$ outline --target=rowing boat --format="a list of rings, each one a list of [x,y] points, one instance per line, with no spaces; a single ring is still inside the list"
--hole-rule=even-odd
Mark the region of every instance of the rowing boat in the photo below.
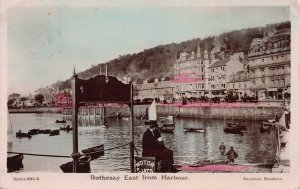
[[[84,150],[82,150],[82,154],[83,152],[86,156],[90,156],[91,157],[91,161],[92,160],[99,158],[99,157],[104,155],[104,145],[102,144],[97,146],[89,148],[88,148]]]
[[[184,132],[195,132],[204,133],[205,131],[205,129],[203,128],[184,128]]]
[[[23,158],[23,154],[19,154],[9,157],[7,157],[7,171],[9,172],[13,172],[21,169],[22,167],[23,169],[23,164],[22,162]]]
[[[91,172],[90,168],[90,164],[91,158],[90,156],[85,156],[83,157],[78,159],[77,171],[75,172],[80,173],[89,173]],[[65,173],[72,173],[73,171],[73,161],[66,163],[60,166],[61,170]]]

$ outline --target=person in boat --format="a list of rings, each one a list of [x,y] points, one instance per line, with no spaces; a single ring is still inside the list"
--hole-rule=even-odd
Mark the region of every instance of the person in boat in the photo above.
[[[225,152],[226,148],[223,142],[221,142],[221,146],[220,144],[219,148],[221,156],[221,160],[222,162],[226,159],[224,159],[225,155]]]
[[[225,155],[226,155],[229,162],[230,163],[234,163],[234,161],[238,156],[237,152],[233,149],[233,146],[231,146],[229,150]]]
[[[157,161],[161,163],[161,172],[177,172],[177,169],[173,166],[174,162],[173,155],[173,151],[165,146],[162,140],[161,134],[158,128],[158,125],[156,121],[150,121],[149,126],[149,128],[144,132],[142,142],[142,149],[143,147],[142,156],[145,157],[156,157]]]

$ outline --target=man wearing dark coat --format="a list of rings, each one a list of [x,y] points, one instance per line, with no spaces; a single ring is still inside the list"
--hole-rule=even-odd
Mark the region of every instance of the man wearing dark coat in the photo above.
[[[156,157],[158,162],[161,162],[161,171],[164,172],[177,172],[177,171],[173,165],[174,163],[173,155],[173,151],[166,147],[165,146],[162,140],[158,125],[156,121],[152,121],[148,124],[150,125],[143,135],[142,143],[143,153],[142,151],[142,156],[147,157]]]

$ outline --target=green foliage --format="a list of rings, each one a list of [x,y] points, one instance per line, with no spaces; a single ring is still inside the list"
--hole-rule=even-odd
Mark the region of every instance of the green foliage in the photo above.
[[[196,53],[198,42],[201,41],[200,46],[202,54],[204,50],[210,51],[215,47],[217,40],[221,45],[220,49],[226,53],[231,54],[237,52],[242,52],[247,53],[252,41],[255,38],[261,38],[267,35],[269,31],[275,29],[290,28],[290,22],[284,22],[284,23],[268,25],[264,27],[249,28],[225,33],[215,37],[208,37],[201,40],[197,38],[178,43],[174,43],[163,45],[148,49],[138,53],[123,55],[106,63],[108,67],[108,73],[113,76],[120,77],[131,75],[134,81],[141,83],[144,79],[148,79],[148,81],[153,81],[154,79],[163,77],[172,78],[174,71],[174,60],[178,58],[180,53],[184,51],[189,52],[193,51]],[[85,71],[78,74],[80,78],[87,79],[99,74],[101,65],[102,74],[104,74],[105,68],[104,64],[97,64],[99,65],[93,66]],[[71,87],[70,78],[69,80],[56,82],[55,86],[62,90]]]
[[[28,97],[21,97],[20,100],[24,102],[25,101],[29,99]]]
[[[10,94],[8,98],[12,99],[16,99],[21,97],[22,96],[18,93],[14,93]]]
[[[34,98],[35,98],[35,99],[38,103],[42,104],[44,100],[44,95],[40,94],[36,94]]]

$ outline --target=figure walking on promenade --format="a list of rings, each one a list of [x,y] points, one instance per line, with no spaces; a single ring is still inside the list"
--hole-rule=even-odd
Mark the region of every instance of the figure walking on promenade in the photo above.
[[[225,158],[225,152],[226,148],[223,142],[221,142],[221,146],[220,144],[219,148],[221,156],[221,161],[224,162]]]
[[[227,160],[228,158],[230,165],[232,163],[233,164],[235,159],[239,156],[238,155],[237,153],[233,148],[233,146],[231,146],[229,150],[225,155],[227,156]]]

